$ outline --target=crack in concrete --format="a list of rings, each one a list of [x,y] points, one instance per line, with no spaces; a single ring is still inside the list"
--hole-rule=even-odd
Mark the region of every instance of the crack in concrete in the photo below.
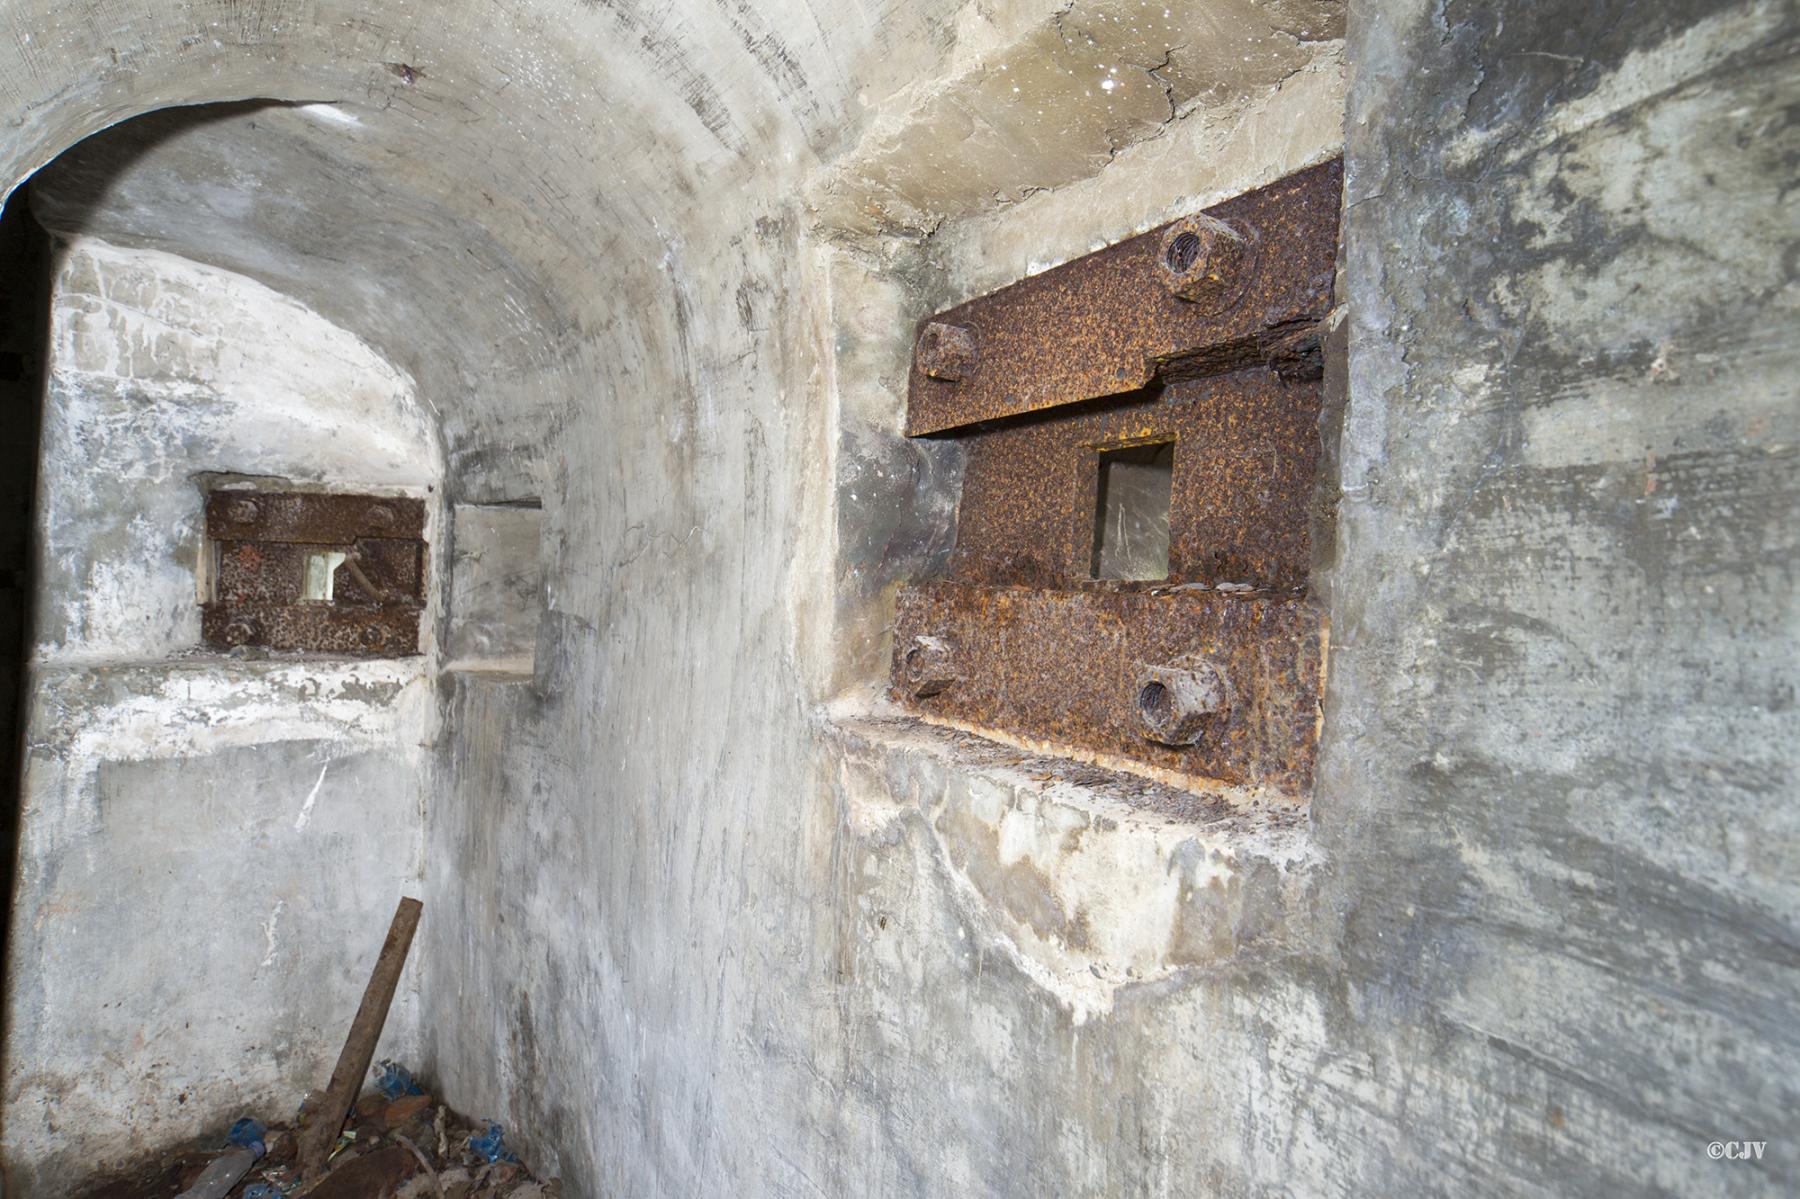
[[[294,826],[296,832],[304,831],[310,821],[315,803],[324,783],[330,764],[329,761],[322,766],[314,785],[304,800]]]

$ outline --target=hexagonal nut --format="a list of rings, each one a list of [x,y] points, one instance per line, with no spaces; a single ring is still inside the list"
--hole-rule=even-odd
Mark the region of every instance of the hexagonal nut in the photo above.
[[[943,638],[927,635],[914,636],[901,658],[901,670],[907,690],[916,698],[924,698],[941,693],[960,679],[952,647]]]
[[[260,624],[254,619],[247,617],[235,617],[228,622],[221,632],[221,639],[227,646],[238,647],[252,644],[261,638]]]
[[[1253,245],[1247,236],[1227,223],[1200,213],[1170,224],[1163,236],[1156,262],[1159,275],[1172,296],[1197,305],[1210,314],[1224,308],[1243,291],[1253,264]]]
[[[1185,747],[1198,742],[1211,718],[1226,711],[1230,705],[1230,689],[1222,672],[1211,662],[1197,655],[1188,655],[1164,665],[1141,665],[1138,672],[1135,704],[1140,724],[1147,739],[1173,747]]]
[[[974,332],[966,327],[931,321],[921,330],[915,352],[916,361],[920,369],[931,378],[953,382],[972,376],[978,366],[979,356]]]

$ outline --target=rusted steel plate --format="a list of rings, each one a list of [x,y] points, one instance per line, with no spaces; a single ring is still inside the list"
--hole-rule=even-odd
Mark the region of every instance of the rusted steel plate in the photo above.
[[[207,529],[216,553],[212,601],[203,606],[202,635],[205,643],[219,648],[258,647],[272,650],[361,655],[398,656],[416,654],[425,578],[424,503],[418,499],[340,494],[225,491],[210,494],[206,503]],[[304,599],[308,559],[331,551],[345,556],[332,572],[330,599]]]
[[[970,439],[951,576],[967,582],[1066,587],[1095,585],[1091,577],[1100,451],[1108,447],[1167,441],[1174,445],[1169,511],[1169,574],[1163,584],[1229,583],[1275,593],[1297,593],[1305,588],[1311,557],[1311,505],[1319,452],[1320,383],[1285,380],[1265,368],[1186,380],[1100,408],[1065,409],[990,429]]]
[[[909,386],[907,434],[916,436],[1131,391],[1158,377],[1207,374],[1285,358],[1295,351],[1289,340],[1328,314],[1334,277],[1342,164],[1336,159],[1209,208],[1203,215],[1242,235],[1242,248],[1226,254],[1229,237],[1213,239],[1220,277],[1209,284],[1202,277],[1197,299],[1180,299],[1172,290],[1171,261],[1187,265],[1190,275],[1203,276],[1206,259],[1190,262],[1214,227],[1200,217],[1174,222],[921,321]]]
[[[222,541],[270,541],[344,546],[363,538],[419,539],[424,535],[425,503],[416,498],[317,493],[292,493],[257,491],[215,491],[208,496],[205,511],[208,537]]]
[[[421,608],[388,605],[343,607],[321,603],[212,603],[203,608],[202,625],[203,639],[210,645],[228,648],[247,646],[272,650],[389,657],[416,655]]]
[[[348,560],[334,570],[333,597],[335,603],[353,605],[420,602],[423,594],[424,543],[416,540],[369,539],[342,546],[263,541],[226,541],[218,544],[216,599],[226,603],[299,601],[303,590],[307,558],[330,548],[346,553]]]
[[[1325,615],[1302,599],[1249,597],[1198,590],[1166,592],[1105,590],[1055,591],[970,585],[941,581],[903,590],[897,612],[893,685],[902,700],[927,713],[1130,760],[1158,769],[1247,785],[1262,785],[1299,800],[1310,795],[1316,750],[1326,635]],[[1171,666],[1196,672],[1223,697],[1220,712],[1197,718],[1193,745],[1159,743],[1140,708],[1148,678]]]
[[[244,603],[292,602],[302,594],[305,560],[319,547],[275,542],[244,541],[217,543],[215,599],[229,604]]]
[[[364,539],[351,546],[346,562],[338,567],[334,575],[334,600],[341,604],[377,603],[398,604],[422,602],[425,560],[424,543],[416,540]]]

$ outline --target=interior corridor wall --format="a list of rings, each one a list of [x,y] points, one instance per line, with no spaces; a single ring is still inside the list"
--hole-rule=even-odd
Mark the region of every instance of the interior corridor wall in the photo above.
[[[244,1113],[285,1114],[306,1091],[362,991],[362,971],[399,896],[421,886],[420,778],[435,725],[431,655],[386,661],[272,660],[200,649],[199,580],[205,575],[204,488],[231,475],[302,487],[332,485],[429,498],[444,469],[434,427],[407,378],[350,333],[250,279],[171,255],[65,234],[55,245],[35,537],[34,614],[26,671],[20,862],[7,947],[6,1156],[22,1189],[53,1194],[99,1166],[213,1130]],[[411,978],[391,1016],[390,1050],[415,1054],[418,1010]]]

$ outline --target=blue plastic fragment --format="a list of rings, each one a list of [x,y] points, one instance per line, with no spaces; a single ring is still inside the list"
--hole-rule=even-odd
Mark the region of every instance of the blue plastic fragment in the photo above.
[[[264,1140],[266,1128],[262,1122],[250,1117],[243,1117],[234,1122],[228,1133],[228,1140],[232,1144],[252,1149],[255,1155],[260,1158],[267,1152]]]
[[[277,1187],[265,1182],[256,1182],[247,1187],[243,1192],[242,1199],[281,1199],[282,1193]]]
[[[413,1095],[424,1094],[423,1090],[404,1067],[390,1059],[379,1062],[376,1086],[385,1097],[391,1100],[399,1098],[404,1095]]]
[[[487,1162],[515,1161],[519,1158],[504,1145],[502,1126],[490,1120],[486,1122],[487,1132],[469,1138],[468,1145],[472,1152]]]

